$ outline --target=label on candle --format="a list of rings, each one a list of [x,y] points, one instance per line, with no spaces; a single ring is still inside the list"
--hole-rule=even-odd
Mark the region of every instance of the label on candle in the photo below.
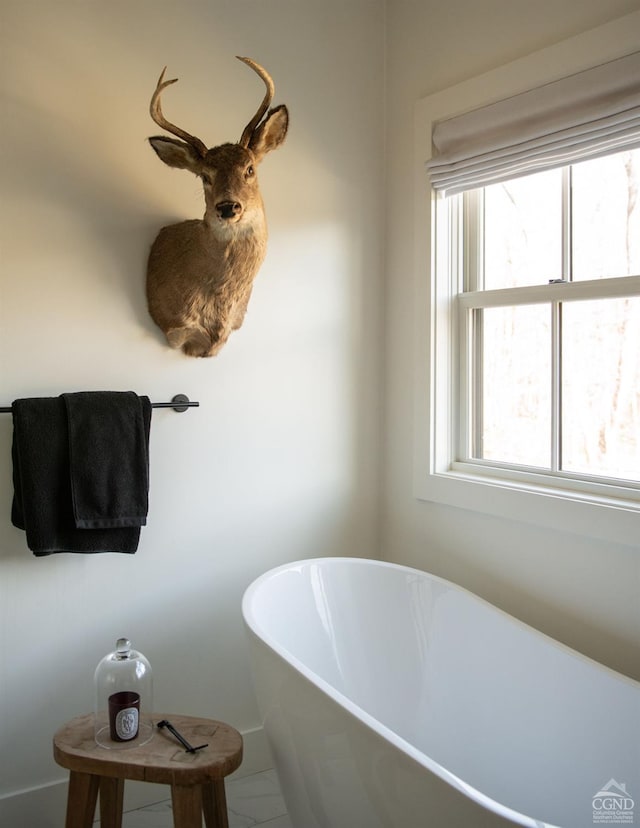
[[[132,739],[137,735],[138,729],[138,710],[135,706],[122,709],[118,712],[115,718],[115,728],[118,738],[124,741]]]

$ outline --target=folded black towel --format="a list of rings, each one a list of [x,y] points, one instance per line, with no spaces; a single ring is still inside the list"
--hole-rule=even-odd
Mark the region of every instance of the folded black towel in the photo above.
[[[14,497],[12,507],[12,524],[26,531],[28,545],[37,557],[59,552],[135,552],[139,543],[140,525],[128,526],[118,522],[114,528],[78,528],[74,517],[69,446],[70,436],[67,413],[67,405],[63,397],[15,400],[12,407],[14,427],[12,454],[13,459]],[[139,415],[143,424],[145,448],[148,444],[151,408],[148,398],[134,396],[139,402]],[[122,436],[112,430],[114,456],[121,454]],[[129,438],[133,432],[139,439],[139,427],[129,429]],[[118,466],[109,462],[112,475]],[[99,468],[98,475],[104,481],[104,470]],[[80,520],[90,520],[85,511]],[[114,486],[112,478],[108,476],[110,489]],[[75,456],[74,465],[82,458]],[[84,508],[81,497],[80,512]],[[121,513],[115,519],[122,520]],[[103,451],[106,444],[101,441]],[[145,476],[144,486],[149,479]],[[120,505],[125,501],[118,499]]]
[[[71,486],[75,525],[79,528],[113,528],[145,525],[148,508],[148,457],[149,415],[145,420],[142,409],[151,407],[148,398],[141,398],[133,392],[82,392],[63,394],[67,413]]]

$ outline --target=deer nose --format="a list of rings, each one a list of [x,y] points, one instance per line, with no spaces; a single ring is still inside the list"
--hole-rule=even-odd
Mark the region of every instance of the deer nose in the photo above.
[[[239,202],[229,201],[224,201],[216,203],[216,211],[219,217],[220,218],[225,220],[237,217],[242,211],[242,207]]]

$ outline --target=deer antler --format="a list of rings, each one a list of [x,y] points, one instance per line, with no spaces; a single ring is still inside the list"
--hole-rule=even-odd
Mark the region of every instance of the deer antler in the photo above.
[[[247,148],[251,139],[253,132],[260,122],[262,118],[267,111],[272,101],[275,89],[273,81],[268,72],[261,66],[249,58],[237,56],[238,59],[242,61],[255,71],[264,81],[267,91],[263,100],[256,113],[245,128],[239,142],[240,146]]]
[[[202,158],[205,156],[208,150],[205,144],[198,138],[188,133],[165,119],[161,109],[160,97],[166,87],[176,82],[178,78],[164,81],[164,77],[166,70],[165,66],[160,76],[155,90],[150,103],[150,113],[153,120],[162,128],[174,135],[182,139],[196,150]]]

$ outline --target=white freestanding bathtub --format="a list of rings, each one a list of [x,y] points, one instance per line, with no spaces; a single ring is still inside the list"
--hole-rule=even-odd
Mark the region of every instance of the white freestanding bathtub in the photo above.
[[[277,568],[257,579],[245,592],[242,610],[249,635],[256,688],[267,734],[291,819],[295,828],[477,828],[512,825],[587,828],[596,824],[640,825],[640,684],[592,661],[523,624],[460,587],[414,569],[362,559],[330,558],[303,561]]]

